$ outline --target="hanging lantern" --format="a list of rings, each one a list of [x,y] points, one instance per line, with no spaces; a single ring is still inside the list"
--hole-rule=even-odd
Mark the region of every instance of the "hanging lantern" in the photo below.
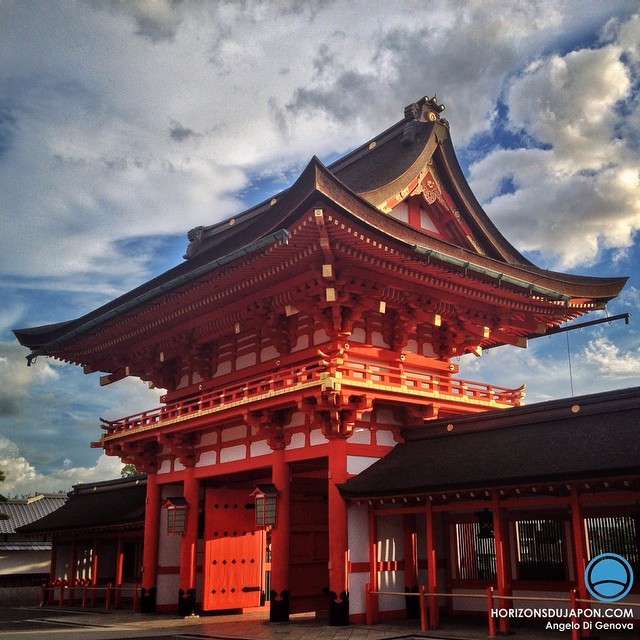
[[[162,506],[167,512],[167,534],[172,535],[184,535],[186,528],[186,517],[188,508],[188,504],[184,497],[172,497],[166,499]]]
[[[278,491],[274,484],[259,484],[251,495],[255,501],[255,521],[256,527],[270,528],[276,524],[277,518],[277,507]]]

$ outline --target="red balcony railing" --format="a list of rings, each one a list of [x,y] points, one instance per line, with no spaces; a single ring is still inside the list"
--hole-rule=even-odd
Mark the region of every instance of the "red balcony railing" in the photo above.
[[[326,385],[329,377],[335,383],[349,388],[379,390],[406,397],[439,398],[486,406],[506,407],[519,405],[524,395],[522,387],[515,389],[455,378],[450,375],[402,365],[386,365],[371,361],[349,359],[336,368],[338,373],[334,375],[328,373],[316,362],[278,370],[269,375],[265,375],[208,391],[195,396],[112,421],[102,420],[102,427],[106,432],[104,437],[120,435],[124,432],[152,429],[166,423],[180,422],[205,414],[212,413],[316,386]]]

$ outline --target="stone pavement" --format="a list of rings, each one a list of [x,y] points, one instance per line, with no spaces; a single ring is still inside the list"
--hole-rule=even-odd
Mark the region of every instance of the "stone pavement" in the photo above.
[[[250,610],[240,615],[213,615],[189,618],[180,618],[169,615],[144,615],[121,611],[100,612],[84,610],[25,608],[0,609],[0,637],[13,640],[138,640],[152,638],[178,640],[384,640],[398,639],[409,640],[423,638],[450,640],[480,640],[488,637],[487,625],[482,619],[466,620],[457,619],[443,620],[441,629],[421,633],[418,620],[404,620],[370,626],[357,624],[344,627],[331,627],[323,620],[307,615],[292,616],[290,623],[269,623],[267,609]],[[538,621],[537,625],[514,628],[515,636],[522,640],[571,640],[571,632],[545,631],[542,621]],[[597,637],[601,640],[633,640],[639,636],[637,628],[630,631],[598,632]]]

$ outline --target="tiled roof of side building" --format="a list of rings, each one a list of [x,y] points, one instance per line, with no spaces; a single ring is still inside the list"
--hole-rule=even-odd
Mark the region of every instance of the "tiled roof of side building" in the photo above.
[[[479,414],[474,416],[431,421],[427,426],[406,431],[406,441],[396,446],[388,455],[341,486],[342,495],[353,498],[418,495],[469,489],[483,489],[527,483],[561,481],[576,479],[618,477],[628,474],[640,475],[640,388],[565,399]]]
[[[9,516],[8,519],[0,519],[0,534],[15,534],[17,528],[28,524],[44,517],[58,509],[64,505],[67,499],[66,494],[62,493],[60,494],[38,494],[32,497],[20,499],[11,499],[4,502],[0,502],[0,512]]]
[[[64,531],[85,530],[100,530],[114,527],[141,526],[144,519],[146,488],[146,476],[73,486],[74,487],[65,506],[37,521],[20,528],[19,533],[26,534],[52,533]]]

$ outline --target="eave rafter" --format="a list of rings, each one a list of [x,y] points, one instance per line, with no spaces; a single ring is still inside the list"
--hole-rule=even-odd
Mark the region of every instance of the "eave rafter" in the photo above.
[[[389,303],[390,318],[395,312],[398,326],[404,322],[404,336],[391,340],[399,346],[421,321],[438,327],[440,316],[444,321],[443,332],[458,320],[463,321],[449,341],[457,346],[450,353],[445,346],[442,355],[467,351],[479,353],[481,347],[505,343],[526,346],[525,336],[535,334],[599,306],[590,299],[571,299],[567,296],[546,294],[543,290],[501,275],[455,257],[443,259],[442,253],[429,250],[421,252],[324,205],[311,206],[288,230],[289,243],[276,243],[225,266],[87,334],[52,356],[82,364],[92,362],[92,368],[111,372],[105,383],[133,374],[149,380],[164,375],[157,370],[168,370],[172,355],[184,351],[184,344],[197,345],[190,357],[203,359],[197,349],[223,335],[260,327],[272,331],[279,348],[286,353],[293,322],[287,320],[301,309],[324,310],[330,334],[347,333],[364,311],[380,311]],[[406,292],[401,302],[386,299],[382,290],[369,300],[374,291],[356,290],[354,279],[368,280],[372,271],[386,284],[386,289]],[[427,304],[420,309],[429,316],[421,319],[416,316],[415,296]],[[149,372],[132,361],[136,360],[156,362]],[[441,307],[444,298],[449,306]]]
[[[234,332],[237,324],[251,317],[258,325],[264,317],[264,298],[283,298],[283,282],[285,289],[308,286],[307,277],[301,277],[309,262],[318,251],[318,242],[301,247],[294,252],[268,257],[266,265],[255,258],[251,260],[217,272],[206,280],[197,281],[161,301],[141,308],[137,312],[85,335],[75,343],[57,351],[53,356],[81,364],[85,361],[99,359],[102,352],[106,361],[112,361],[111,354],[123,351],[131,352],[133,344],[137,352],[156,347],[164,341],[165,353],[170,351],[169,344],[176,344],[177,328],[180,334],[218,335],[227,332]],[[257,302],[246,303],[257,298]]]

